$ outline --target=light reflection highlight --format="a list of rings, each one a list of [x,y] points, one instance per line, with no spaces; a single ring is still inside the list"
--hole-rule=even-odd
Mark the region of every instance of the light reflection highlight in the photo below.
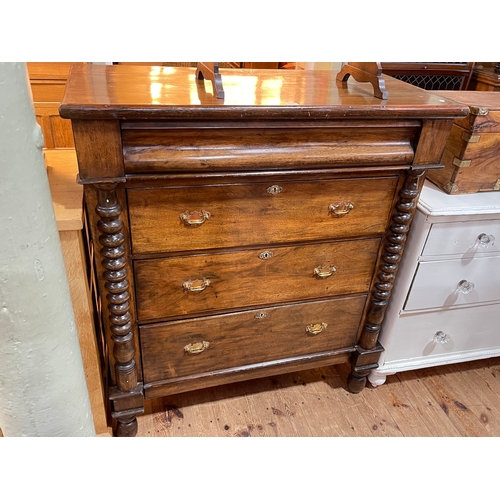
[[[225,93],[225,100],[214,100],[214,104],[220,102],[221,105],[253,105],[276,106],[281,105],[281,91],[283,83],[282,78],[277,77],[261,80],[258,88],[259,80],[257,76],[246,76],[227,74],[221,74]],[[173,86],[170,80],[163,81],[163,77],[174,74],[178,68],[163,66],[152,66],[150,73],[150,92],[152,104],[169,104],[165,97],[172,92]],[[185,80],[186,94],[186,101],[183,105],[201,105],[200,94],[194,71],[192,75],[187,75]],[[213,94],[212,84],[210,80],[204,80],[205,91],[209,99]],[[176,86],[175,92],[178,96],[182,96],[182,90]]]

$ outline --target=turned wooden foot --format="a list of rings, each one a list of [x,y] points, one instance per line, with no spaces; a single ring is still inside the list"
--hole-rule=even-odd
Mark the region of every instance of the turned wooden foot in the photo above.
[[[359,346],[356,346],[356,350],[352,355],[350,360],[351,370],[347,380],[347,387],[350,392],[355,393],[359,393],[365,388],[367,379],[371,371],[378,368],[377,362],[383,350],[382,346],[377,343],[373,349],[364,349]]]
[[[141,382],[132,390],[127,392],[123,392],[114,387],[109,388],[109,397],[111,404],[111,416],[117,421],[117,425],[114,435],[121,437],[132,437],[136,435],[138,426],[136,417],[144,412],[144,400],[142,384]]]
[[[115,433],[117,437],[132,437],[136,436],[138,428],[137,420],[136,416],[128,419],[123,419],[117,420],[117,425]]]
[[[366,385],[367,376],[362,374],[351,371],[347,379],[347,387],[350,392],[355,394],[360,393],[364,389]]]

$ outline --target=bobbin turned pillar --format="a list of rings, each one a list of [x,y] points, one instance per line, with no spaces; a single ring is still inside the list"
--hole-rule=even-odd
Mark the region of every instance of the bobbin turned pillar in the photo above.
[[[403,253],[410,225],[416,210],[419,192],[425,177],[425,170],[408,170],[406,174],[402,187],[399,192],[389,231],[379,263],[375,282],[370,300],[365,324],[355,351],[351,357],[351,365],[352,369],[347,381],[348,389],[354,393],[360,392],[365,386],[367,377],[371,370],[378,368],[378,360],[384,349],[377,341],[394,284],[395,279]]]
[[[137,431],[137,415],[143,413],[143,396],[142,385],[138,380],[138,370],[135,358],[136,352],[133,319],[131,312],[130,273],[127,257],[128,251],[125,244],[124,223],[121,217],[122,209],[117,197],[117,183],[96,184],[97,204],[95,211],[98,217],[97,224],[101,268],[104,290],[101,296],[103,297],[102,311],[105,316],[108,335],[112,349],[112,379],[115,385],[110,388],[109,398],[112,405],[112,415],[117,421],[116,436],[134,436]]]
[[[425,179],[426,172],[430,169],[442,168],[441,160],[446,142],[454,122],[447,120],[423,120],[423,124],[418,141],[415,145],[415,151],[412,166],[402,174],[403,180],[392,215],[392,221],[385,239],[383,252],[378,261],[375,281],[372,290],[365,323],[355,350],[351,357],[351,372],[347,381],[348,388],[351,392],[358,393],[365,387],[367,377],[371,370],[378,368],[378,360],[384,348],[377,342],[394,283],[406,243],[407,235],[417,208],[418,198]]]
[[[104,120],[73,120],[72,124],[79,167],[79,181],[84,187],[86,209],[94,254],[101,304],[101,316],[106,339],[106,351],[104,357],[110,364],[102,368],[108,381],[108,396],[110,403],[111,416],[116,420],[115,434],[119,436],[134,436],[138,430],[136,416],[144,412],[144,401],[137,331],[134,308],[133,281],[125,186],[126,182],[123,160],[120,122],[114,119]]]

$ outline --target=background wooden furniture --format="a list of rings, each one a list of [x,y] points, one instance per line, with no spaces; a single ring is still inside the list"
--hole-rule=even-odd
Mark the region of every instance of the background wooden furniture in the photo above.
[[[35,102],[35,111],[37,122],[41,126],[44,139],[44,147],[48,149],[74,149],[74,144],[71,125],[67,120],[63,120],[59,115],[59,102]]]
[[[219,68],[234,68],[257,69],[280,69],[290,63],[268,62],[219,62]],[[118,62],[113,64],[122,65],[160,66],[181,67],[189,67],[196,68],[198,62]]]
[[[429,172],[428,178],[448,194],[470,194],[480,192],[500,190],[500,94],[491,92],[469,91],[460,92],[446,91],[435,94],[452,99],[469,107],[469,115],[464,118],[456,119],[446,145],[442,160],[444,166],[443,170]]]
[[[495,70],[496,66],[498,68],[499,63],[490,63],[482,62],[476,64],[471,79],[469,89],[479,91],[490,91],[496,92],[500,91],[500,74]]]
[[[34,102],[55,103],[60,103],[63,97],[66,83],[73,62],[27,62],[27,68]]]
[[[44,139],[44,148],[49,149],[74,148],[73,136],[70,122],[61,118],[58,109],[63,96],[70,69],[74,63],[57,63],[40,62],[36,63],[27,63],[27,67],[29,75],[37,122],[41,126]]]
[[[498,320],[500,314],[500,192],[449,196],[427,180],[420,196],[418,209],[408,241],[408,249],[402,261],[400,272],[394,291],[392,302],[388,308],[380,340],[385,350],[380,359],[379,368],[370,374],[369,379],[373,385],[382,384],[388,375],[403,371],[500,355],[500,330]]]
[[[84,226],[83,197],[83,187],[75,183],[77,172],[76,154],[74,150],[48,150],[44,152],[56,220],[60,238],[76,323],[95,428],[97,434],[109,434],[100,359],[97,342],[92,291],[93,269],[88,267],[93,261],[89,259]]]
[[[145,399],[221,384],[350,361],[349,391],[362,391],[369,371],[376,366],[381,350],[377,339],[426,169],[437,167],[454,118],[466,114],[467,107],[417,91],[413,86],[391,79],[386,102],[373,97],[372,85],[349,81],[338,85],[332,72],[311,71],[225,70],[229,81],[223,103],[195,81],[193,69],[178,68],[174,73],[151,74],[150,67],[110,66],[74,66],[59,113],[72,120],[81,181],[85,186],[85,195],[99,273],[112,382],[109,394],[119,436],[136,434],[136,416],[142,413]]]
[[[456,63],[444,62],[440,63],[430,62],[382,62],[382,67],[383,73],[426,90],[466,90],[469,84],[475,63],[469,62],[460,62]]]

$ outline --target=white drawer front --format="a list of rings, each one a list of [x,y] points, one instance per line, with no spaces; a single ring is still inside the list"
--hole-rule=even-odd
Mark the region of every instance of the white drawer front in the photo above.
[[[401,317],[391,335],[390,345],[385,346],[382,338],[381,342],[386,349],[384,363],[388,363],[403,360],[449,356],[481,349],[491,349],[500,347],[500,304],[474,307],[413,315],[405,315]]]
[[[457,254],[472,257],[479,254],[484,255],[500,252],[500,220],[496,220],[444,223],[437,223],[432,225],[428,239],[423,250],[422,255],[429,256],[450,255]]]
[[[469,260],[471,261],[459,259],[455,260],[420,262],[404,308],[406,311],[422,309],[448,307],[494,301],[500,301],[500,256]]]

